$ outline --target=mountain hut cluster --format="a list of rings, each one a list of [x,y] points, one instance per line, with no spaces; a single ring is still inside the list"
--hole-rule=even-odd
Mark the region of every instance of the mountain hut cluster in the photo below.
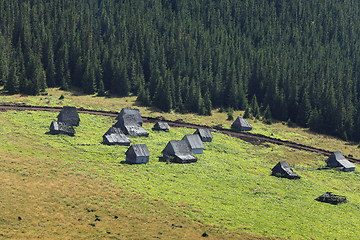
[[[145,164],[149,162],[150,154],[146,144],[131,144],[129,137],[148,137],[149,133],[143,128],[143,121],[139,109],[129,109],[123,108],[116,118],[117,122],[103,135],[103,144],[110,145],[130,146],[125,153],[126,164]],[[176,163],[192,163],[197,162],[198,158],[194,155],[202,154],[205,148],[204,142],[212,142],[213,137],[209,128],[199,128],[192,134],[185,135],[181,140],[170,140],[162,152],[162,161]],[[79,126],[80,120],[76,107],[64,106],[57,117],[57,121],[52,121],[50,127],[50,134],[65,134],[71,136],[75,136],[75,131],[74,126]],[[335,168],[345,172],[350,172],[355,170],[355,166],[342,155],[340,151],[335,151],[326,161],[327,167],[331,168]],[[279,161],[271,170],[273,176],[291,179],[300,179],[301,177],[292,170],[286,161]],[[346,202],[346,196],[335,195],[330,192],[327,192],[315,199],[318,201],[336,204]],[[253,127],[243,118],[237,117],[230,127],[234,131],[251,131]],[[170,132],[170,125],[165,121],[157,121],[152,129],[156,131]]]

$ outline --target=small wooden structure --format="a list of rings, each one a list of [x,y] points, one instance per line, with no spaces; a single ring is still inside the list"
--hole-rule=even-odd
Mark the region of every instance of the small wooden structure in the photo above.
[[[50,133],[53,134],[66,134],[70,136],[74,136],[75,135],[75,131],[72,125],[70,125],[66,123],[54,121],[53,120],[50,126]]]
[[[168,161],[176,163],[192,163],[197,161],[197,158],[191,154],[191,151],[186,142],[181,140],[171,140],[173,141],[169,141],[169,142],[162,152],[163,154],[163,159],[164,161]]]
[[[146,145],[147,144],[132,144],[128,149],[125,154],[126,154],[126,163],[134,164],[138,164],[147,163],[149,162],[150,153]]]
[[[346,203],[347,201],[346,197],[344,196],[332,194],[332,192],[326,192],[314,200],[316,200],[322,202],[329,203],[335,205],[342,203]]]
[[[126,135],[135,136],[141,136],[148,137],[149,133],[143,128],[142,127],[142,120],[139,109],[122,109],[122,110],[116,119],[119,120],[114,125],[114,127],[120,128]]]
[[[202,141],[201,140],[200,136],[197,134],[194,134],[190,135],[185,135],[182,140],[183,141],[185,141],[187,145],[188,145],[190,149],[192,154],[201,154],[203,153],[204,145]]]
[[[345,172],[355,171],[355,165],[353,164],[349,161],[342,155],[340,151],[335,151],[326,161],[328,167],[337,168],[338,168]]]
[[[206,128],[201,128],[197,129],[194,133],[194,134],[198,134],[200,137],[202,142],[211,142],[213,138],[213,137],[211,133],[210,129]]]
[[[170,129],[169,125],[167,124],[169,123],[163,122],[158,122],[153,126],[153,130],[160,131],[164,131],[168,132]]]
[[[232,123],[231,128],[232,129],[242,131],[251,131],[252,129],[252,128],[249,123],[248,123],[246,119],[239,117],[237,117],[235,121]]]
[[[58,122],[62,122],[73,126],[79,126],[80,119],[76,108],[74,107],[64,106],[60,113],[57,115]]]
[[[118,145],[129,146],[131,142],[129,138],[122,132],[120,128],[111,127],[103,136],[103,143],[107,145]]]
[[[293,171],[290,167],[286,161],[280,161],[272,170],[272,175],[279,177],[293,179],[300,179],[300,176],[293,172]]]
[[[124,119],[126,115],[127,116],[129,116],[125,119],[131,119],[131,122],[134,123],[138,124],[138,125],[142,126],[143,122],[139,109],[131,109],[123,108],[116,118],[116,120]]]

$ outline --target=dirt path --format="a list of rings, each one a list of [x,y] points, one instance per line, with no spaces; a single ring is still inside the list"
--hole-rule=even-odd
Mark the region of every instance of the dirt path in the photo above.
[[[292,148],[305,151],[323,154],[323,155],[328,156],[332,154],[332,152],[326,150],[305,145],[289,141],[268,137],[263,135],[244,132],[237,132],[217,126],[213,126],[201,125],[190,123],[184,122],[181,120],[174,121],[158,118],[147,117],[143,117],[144,122],[155,123],[160,120],[168,123],[172,127],[199,128],[208,128],[214,131],[222,133],[248,142],[257,145],[262,144],[266,142],[279,145],[283,145]],[[16,110],[17,111],[31,110],[32,111],[61,111],[61,107],[32,106],[28,105],[12,104],[6,104],[2,103],[4,104],[0,104],[0,111]],[[109,111],[91,110],[82,108],[78,108],[78,112],[81,113],[97,115],[116,117],[118,114],[118,112]],[[360,160],[348,156],[347,159],[355,163],[360,163]]]

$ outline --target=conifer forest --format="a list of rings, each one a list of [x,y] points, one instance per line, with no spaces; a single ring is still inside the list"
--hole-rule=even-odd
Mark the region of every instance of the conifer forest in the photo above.
[[[265,113],[275,119],[283,121],[291,121],[316,132],[329,134],[348,140],[360,141],[360,2],[353,0],[170,0],[14,0],[2,0],[0,4],[0,83],[9,94],[18,93],[36,95],[46,91],[46,87],[60,87],[65,90],[79,88],[89,94],[125,96],[134,94],[142,105],[155,106],[164,111],[193,112],[206,115],[214,108],[246,110],[247,115],[256,117]]]

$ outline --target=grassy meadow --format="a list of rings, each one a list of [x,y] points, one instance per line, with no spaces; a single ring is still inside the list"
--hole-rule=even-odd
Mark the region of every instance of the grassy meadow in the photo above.
[[[101,144],[102,136],[114,122],[114,118],[80,114],[81,121],[74,137],[62,135],[52,135],[48,133],[51,121],[55,119],[58,113],[26,111],[0,112],[0,186],[1,195],[0,238],[30,239],[35,238],[50,239],[200,239],[203,232],[209,233],[209,239],[262,239],[266,238],[301,239],[356,239],[360,232],[360,202],[359,187],[360,175],[358,171],[347,173],[331,170],[317,170],[325,164],[326,156],[269,144],[258,146],[215,132],[213,143],[205,143],[204,154],[198,155],[199,161],[193,164],[169,164],[159,161],[161,152],[169,140],[180,140],[184,135],[193,133],[194,129],[172,128],[169,133],[151,131],[152,125],[144,124],[145,129],[150,133],[149,138],[131,137],[132,143],[146,143],[151,153],[150,162],[145,165],[124,165],[126,146],[106,146]],[[69,105],[89,108],[120,111],[124,107],[135,107],[134,97],[123,99],[99,98],[54,90],[47,96],[29,97],[0,95],[0,102],[23,102],[27,104],[56,106]],[[253,121],[255,132],[309,144],[313,141],[329,150],[340,150],[358,157],[360,152],[356,146],[336,139],[311,133],[299,128],[289,128],[281,123],[269,126]],[[230,125],[225,113],[214,112],[213,116],[205,117],[190,114],[182,115],[160,113],[151,108],[140,108],[144,116],[161,115],[169,119],[181,118],[190,122],[212,125],[223,123],[225,127]],[[278,162],[285,160],[302,178],[298,180],[283,179],[270,176],[270,169]],[[313,199],[328,191],[347,196],[348,203],[336,206],[318,202]],[[62,94],[66,97],[63,101],[57,98]]]

